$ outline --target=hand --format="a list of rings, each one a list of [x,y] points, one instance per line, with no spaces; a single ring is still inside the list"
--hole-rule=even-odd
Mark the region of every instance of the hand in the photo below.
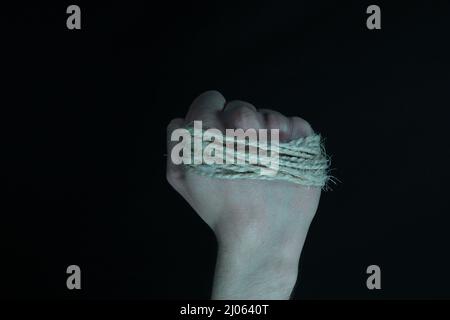
[[[182,165],[174,165],[168,156],[167,177],[169,182],[186,200],[200,216],[212,229],[217,237],[219,250],[212,298],[241,299],[288,298],[295,284],[297,276],[298,262],[308,229],[317,209],[321,191],[319,187],[308,187],[288,182],[244,179],[231,180],[206,177],[185,171]],[[168,155],[175,142],[170,142],[170,135],[174,129],[180,128],[195,120],[203,120],[203,127],[217,128],[223,132],[227,129],[280,129],[280,143],[311,135],[313,131],[310,125],[303,119],[296,117],[289,118],[273,110],[257,109],[247,102],[237,101],[226,102],[225,98],[217,91],[207,91],[194,100],[185,118],[172,120],[168,127],[169,140]]]

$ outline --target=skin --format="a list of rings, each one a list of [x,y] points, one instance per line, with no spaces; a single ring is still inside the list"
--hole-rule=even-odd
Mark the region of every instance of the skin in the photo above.
[[[297,279],[300,254],[311,222],[316,212],[320,197],[321,189],[316,187],[307,187],[283,181],[248,180],[243,179],[235,180],[217,179],[198,175],[184,170],[182,165],[174,165],[168,156],[167,171],[167,180],[184,198],[215,233],[218,243],[218,253],[212,293],[212,299],[289,299]],[[168,126],[168,155],[176,142],[169,141],[172,131],[194,120],[202,120],[205,126],[219,129],[223,132],[228,128],[279,129],[281,142],[311,135],[313,131],[310,125],[300,117],[287,117],[276,111],[265,109],[258,109],[249,103],[237,100],[228,102],[218,91],[207,91],[196,98],[191,105],[185,117],[172,120]]]

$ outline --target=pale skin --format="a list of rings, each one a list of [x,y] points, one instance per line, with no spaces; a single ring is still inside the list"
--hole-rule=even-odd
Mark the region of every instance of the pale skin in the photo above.
[[[307,187],[289,182],[258,180],[227,180],[200,176],[184,170],[182,165],[174,165],[169,155],[167,167],[167,178],[170,183],[212,229],[218,241],[218,252],[212,294],[212,299],[289,299],[298,276],[298,264],[307,233],[318,206],[321,190],[317,187]],[[170,141],[171,132],[194,120],[201,120],[205,126],[219,129],[223,132],[227,129],[279,129],[281,142],[311,135],[313,131],[308,122],[298,117],[287,117],[276,111],[267,109],[258,109],[250,103],[236,100],[227,102],[218,91],[206,91],[193,101],[185,117],[172,120],[168,127],[168,156],[175,142]]]

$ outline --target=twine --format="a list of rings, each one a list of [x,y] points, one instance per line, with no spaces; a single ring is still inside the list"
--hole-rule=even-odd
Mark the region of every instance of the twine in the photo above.
[[[270,159],[271,146],[276,146],[270,142],[266,144],[256,143],[248,139],[240,140],[234,136],[223,135],[223,164],[207,164],[203,162],[197,165],[193,161],[189,164],[184,164],[187,170],[200,175],[214,178],[231,179],[282,180],[306,186],[312,186],[326,188],[328,182],[330,178],[328,174],[329,160],[326,154],[322,138],[320,134],[314,134],[306,137],[297,139],[284,143],[278,143],[278,170],[271,175],[261,173],[261,169],[270,170],[268,165],[260,162],[251,164],[250,159],[255,159],[260,153],[260,149],[266,150]],[[201,139],[203,150],[207,145],[217,142],[205,141],[202,138],[205,130],[201,130],[201,137],[195,134],[192,126],[188,126],[186,129],[191,133],[192,142],[196,138]],[[241,164],[235,163],[226,163],[226,154],[234,154],[235,159],[242,159],[245,163]],[[247,151],[251,147],[256,148],[257,152],[252,154]],[[243,148],[244,152],[238,148],[239,145]],[[231,144],[234,148],[228,148]]]

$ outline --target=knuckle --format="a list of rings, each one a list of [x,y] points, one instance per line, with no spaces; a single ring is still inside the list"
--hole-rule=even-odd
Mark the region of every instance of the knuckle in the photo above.
[[[281,123],[281,117],[277,114],[273,113],[270,113],[266,114],[266,123],[268,128],[275,129],[280,129]]]
[[[209,95],[222,96],[222,95],[218,90],[212,89],[213,90],[208,90],[202,93],[202,95]]]
[[[240,128],[252,126],[253,123],[254,125],[255,119],[255,112],[250,108],[245,106],[241,106],[233,110],[232,115],[232,120],[235,125],[235,126]]]
[[[302,118],[298,117],[292,117],[292,122],[293,120],[294,125],[302,131],[309,135],[310,134],[313,132],[312,128],[309,122],[308,122]]]

